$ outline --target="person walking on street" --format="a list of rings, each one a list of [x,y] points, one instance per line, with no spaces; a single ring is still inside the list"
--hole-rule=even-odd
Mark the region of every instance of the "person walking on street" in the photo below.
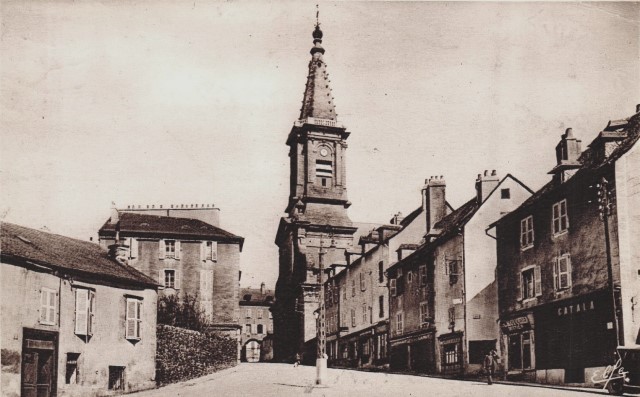
[[[484,359],[484,368],[486,372],[488,385],[492,385],[493,381],[493,377],[495,372],[498,361],[497,351],[495,349],[491,349],[486,355]]]
[[[301,354],[297,353],[296,352],[295,359],[294,367],[297,367],[300,363],[301,357],[300,359],[300,355]]]

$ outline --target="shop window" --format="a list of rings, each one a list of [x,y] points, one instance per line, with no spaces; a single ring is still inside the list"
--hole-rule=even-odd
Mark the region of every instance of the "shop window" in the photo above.
[[[521,220],[520,235],[520,245],[522,250],[533,247],[534,239],[533,220],[533,216],[529,216]]]
[[[108,389],[110,390],[125,391],[125,367],[117,366],[109,366],[109,370]]]
[[[77,384],[79,379],[78,372],[78,362],[80,354],[78,353],[67,353],[65,377],[65,384]]]
[[[555,259],[554,268],[554,283],[556,291],[558,291],[569,288],[571,285],[571,262],[569,254],[565,254]]]
[[[458,356],[459,356],[458,352],[459,346],[458,348],[458,343],[451,343],[447,344],[444,344],[443,349],[444,360],[443,360],[445,364],[457,364],[458,362]]]
[[[553,205],[552,210],[552,214],[553,232],[554,236],[561,234],[568,230],[569,224],[566,199],[565,199]]]
[[[532,343],[531,332],[526,332],[522,334],[522,369],[529,369],[533,367],[532,362],[532,347],[533,349]]]
[[[533,331],[527,331],[519,334],[513,334],[509,336],[508,366],[510,370],[524,370],[534,368],[534,354]]]

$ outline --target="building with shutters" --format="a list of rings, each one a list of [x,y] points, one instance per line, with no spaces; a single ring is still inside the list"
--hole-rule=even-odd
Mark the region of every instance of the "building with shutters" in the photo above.
[[[1,295],[2,395],[7,396],[92,396],[116,394],[155,387],[156,322],[157,286],[156,281],[126,264],[126,260],[115,251],[109,252],[96,244],[3,222],[0,226],[2,288]]]
[[[240,315],[239,322],[242,326],[241,335],[241,342],[242,348],[241,357],[242,361],[255,362],[270,360],[273,354],[271,343],[264,344],[263,342],[266,337],[273,334],[273,317],[270,309],[274,301],[274,292],[266,287],[263,282],[259,288],[242,288],[240,292]]]
[[[499,307],[502,356],[508,370],[508,378],[555,384],[591,384],[595,372],[615,363],[614,352],[617,344],[640,351],[640,322],[636,306],[640,296],[640,175],[640,106],[634,115],[626,119],[610,121],[584,151],[570,128],[566,130],[555,150],[557,163],[550,172],[551,180],[515,210],[492,225],[497,241]]]
[[[390,365],[392,370],[407,370],[456,377],[479,372],[485,355],[490,348],[498,347],[499,330],[497,323],[498,317],[495,240],[485,233],[487,226],[514,209],[533,193],[510,174],[500,179],[495,171],[486,171],[475,180],[476,194],[462,206],[452,211],[448,210],[445,198],[446,183],[442,177],[433,177],[427,180],[424,190],[426,233],[422,242],[416,247],[407,246],[399,252],[398,261],[387,269],[389,284],[389,323]]]
[[[107,247],[117,242],[124,247],[130,265],[146,275],[155,279],[160,286],[160,295],[176,294],[180,297],[188,296],[195,297],[212,329],[224,331],[235,337],[240,327],[237,320],[239,315],[239,299],[240,255],[244,239],[218,227],[219,217],[219,210],[212,205],[195,205],[148,206],[130,206],[125,209],[112,209],[112,215],[98,231],[100,246]]]

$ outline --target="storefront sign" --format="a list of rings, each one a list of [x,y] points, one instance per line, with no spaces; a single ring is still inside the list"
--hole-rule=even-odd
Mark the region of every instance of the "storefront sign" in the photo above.
[[[424,340],[429,340],[433,339],[433,335],[434,336],[432,332],[428,332],[420,335],[416,335],[399,339],[393,340],[391,342],[392,346],[396,346],[396,345],[408,343],[412,343]]]
[[[557,313],[558,317],[581,313],[583,312],[595,310],[594,300],[589,300],[591,301],[573,303],[559,307],[557,309]]]
[[[527,316],[521,316],[508,320],[504,320],[500,322],[500,326],[504,333],[508,333],[516,331],[527,330],[531,329],[531,324]]]
[[[599,370],[594,371],[593,375],[591,379],[592,383],[597,384],[604,384],[603,389],[606,389],[609,382],[619,379],[623,379],[624,383],[630,381],[627,377],[629,371],[625,371],[624,367],[622,367],[622,359],[619,359],[613,366],[609,365],[604,370],[601,375]]]

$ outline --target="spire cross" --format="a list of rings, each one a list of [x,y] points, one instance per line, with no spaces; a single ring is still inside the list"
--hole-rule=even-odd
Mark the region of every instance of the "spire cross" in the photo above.
[[[317,11],[316,14],[316,26],[319,26],[320,25],[319,20],[319,4],[316,4]]]

